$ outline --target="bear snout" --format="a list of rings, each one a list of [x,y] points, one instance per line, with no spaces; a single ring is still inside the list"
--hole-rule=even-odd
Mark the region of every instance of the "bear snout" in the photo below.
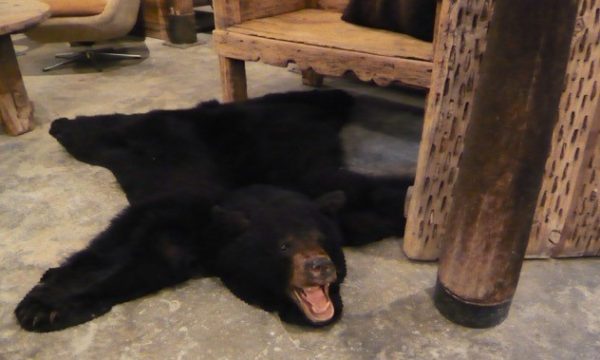
[[[336,270],[334,264],[329,257],[319,256],[314,258],[310,258],[305,261],[304,267],[305,275],[308,281],[312,283],[322,285],[336,281]]]

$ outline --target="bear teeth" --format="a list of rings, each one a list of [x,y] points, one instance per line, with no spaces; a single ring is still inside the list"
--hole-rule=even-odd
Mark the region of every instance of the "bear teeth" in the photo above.
[[[316,323],[326,321],[333,317],[335,311],[328,294],[329,286],[325,285],[326,286],[316,286],[300,288],[296,288],[296,296],[298,305],[303,311],[309,320]]]
[[[318,291],[324,291],[323,287],[321,286],[315,286],[313,287],[309,287],[301,288],[302,293],[306,295],[308,293],[312,293]]]

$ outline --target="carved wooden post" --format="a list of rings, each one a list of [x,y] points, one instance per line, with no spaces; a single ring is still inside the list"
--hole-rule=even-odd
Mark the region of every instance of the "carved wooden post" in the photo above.
[[[559,107],[559,118],[554,130],[550,154],[547,160],[543,184],[540,192],[526,256],[534,258],[581,256],[600,256],[600,175],[600,142],[597,137],[600,130],[600,37],[600,1],[581,0],[572,37],[569,61],[566,72],[566,80]],[[426,114],[413,195],[408,204],[406,233],[403,245],[405,253],[412,259],[434,260],[439,257],[442,239],[452,201],[452,192],[459,170],[458,161],[462,154],[463,140],[470,120],[474,91],[478,88],[480,60],[485,58],[487,28],[493,15],[495,1],[456,0],[443,2],[439,28],[441,35],[436,45],[432,82]]]
[[[457,1],[442,1],[439,12],[438,26],[435,40],[434,61],[431,86],[428,98],[415,182],[407,213],[407,222],[403,247],[404,251],[409,258],[421,260],[434,260],[438,258],[441,244],[440,238],[444,229],[445,219],[452,200],[451,194],[458,171],[457,164],[462,152],[464,133],[470,118],[473,95],[479,81],[479,70],[482,57],[485,52],[486,43],[485,39],[492,14],[494,1],[455,0]]]
[[[580,1],[578,17],[571,46],[569,63],[566,74],[566,82],[559,109],[559,118],[553,135],[551,152],[546,164],[546,172],[537,203],[537,207],[526,256],[535,257],[545,257],[600,256],[600,143],[599,139],[600,125],[600,1]]]
[[[33,117],[33,107],[28,97],[17,61],[10,35],[0,35],[0,123],[3,123],[8,133],[12,135],[18,135],[31,130],[31,121]]]
[[[558,116],[558,106],[564,83],[564,77],[577,10],[578,0],[547,0],[541,3],[537,0],[506,0],[496,2],[492,21],[487,36],[487,48],[480,70],[480,81],[473,98],[470,122],[464,140],[464,150],[459,165],[461,169],[453,191],[453,203],[448,215],[447,227],[442,240],[443,246],[434,298],[438,309],[448,318],[463,325],[477,327],[488,327],[499,323],[506,317],[517,285],[550,144],[552,132]]]

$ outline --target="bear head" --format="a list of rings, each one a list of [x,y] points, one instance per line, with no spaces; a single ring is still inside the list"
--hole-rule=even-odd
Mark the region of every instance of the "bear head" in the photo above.
[[[215,264],[217,273],[228,288],[241,299],[266,310],[278,312],[282,320],[287,322],[318,327],[328,325],[340,318],[343,306],[339,288],[346,275],[346,267],[342,247],[342,241],[335,214],[345,201],[345,195],[339,191],[326,194],[313,201],[301,194],[269,186],[255,185],[234,192],[212,210],[212,216],[221,237],[222,247]]]

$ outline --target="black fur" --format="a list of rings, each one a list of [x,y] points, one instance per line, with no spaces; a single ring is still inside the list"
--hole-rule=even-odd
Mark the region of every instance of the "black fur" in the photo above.
[[[436,7],[436,0],[351,0],[343,13],[342,19],[348,22],[360,25],[393,31],[407,34],[422,40],[429,41],[433,41],[434,26]]]
[[[72,256],[58,268],[48,270],[15,310],[18,321],[25,329],[33,331],[52,331],[85,322],[106,312],[115,304],[139,297],[198,275],[219,276],[228,288],[242,299],[270,311],[277,311],[285,321],[322,326],[337,320],[341,314],[342,305],[339,288],[346,271],[341,246],[363,244],[391,235],[402,235],[404,224],[402,207],[409,179],[369,177],[345,169],[339,134],[351,111],[353,99],[341,90],[271,95],[241,103],[221,105],[215,102],[204,103],[193,109],[152,112],[145,114],[79,117],[74,120],[59,119],[53,122],[50,132],[74,156],[81,161],[106,167],[115,174],[131,204],[120,216],[84,250]],[[291,253],[283,253],[278,249],[283,238],[295,238],[292,249],[302,249],[310,232],[319,234],[319,247],[332,259],[338,275],[330,290],[336,314],[329,322],[315,324],[308,321],[284,292],[289,281]],[[314,199],[339,189],[344,192],[346,205],[338,213]]]
[[[269,311],[277,311],[283,319],[301,324],[309,324],[285,293],[290,270],[289,264],[292,253],[281,253],[279,244],[286,235],[303,233],[308,230],[317,230],[324,235],[322,245],[336,266],[338,278],[329,292],[337,312],[331,321],[317,325],[322,326],[337,320],[343,309],[338,285],[344,280],[346,270],[341,245],[341,238],[336,222],[320,212],[314,203],[300,194],[272,187],[255,185],[232,192],[219,203],[219,209],[238,213],[249,221],[244,227],[237,226],[235,218],[224,219],[216,213],[214,204],[199,197],[188,194],[174,195],[133,204],[115,218],[107,229],[96,237],[87,248],[73,255],[59,267],[48,270],[17,307],[15,312],[21,326],[27,330],[41,332],[58,330],[91,320],[109,311],[113,305],[133,299],[182,282],[196,276],[218,276],[231,291],[245,301]]]

